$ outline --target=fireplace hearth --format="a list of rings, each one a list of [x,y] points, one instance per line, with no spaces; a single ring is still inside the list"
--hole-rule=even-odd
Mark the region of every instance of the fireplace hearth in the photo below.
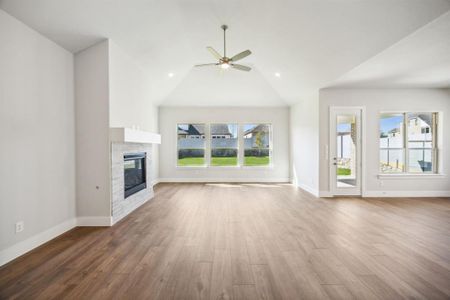
[[[126,198],[144,189],[146,189],[147,185],[146,178],[146,155],[145,151],[140,153],[127,153],[123,155],[124,161],[124,197]]]

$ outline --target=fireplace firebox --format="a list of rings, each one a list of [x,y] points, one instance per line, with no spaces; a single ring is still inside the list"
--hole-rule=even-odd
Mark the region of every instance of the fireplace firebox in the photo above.
[[[146,153],[129,153],[124,155],[124,183],[125,181],[124,197],[126,198],[130,196],[147,187],[146,180]]]

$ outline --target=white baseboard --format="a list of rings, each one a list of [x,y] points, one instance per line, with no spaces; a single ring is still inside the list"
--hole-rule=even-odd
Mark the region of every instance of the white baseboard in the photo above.
[[[366,191],[362,193],[362,197],[417,197],[450,197],[450,191]],[[333,197],[334,195],[329,191],[320,191],[319,194],[320,197]]]
[[[366,191],[363,193],[363,197],[450,197],[450,191]]]
[[[153,179],[151,182],[152,186],[153,186],[161,182],[159,178],[155,178],[157,179]]]
[[[77,226],[85,227],[94,226],[98,226],[102,227],[107,226],[105,227],[111,226],[113,225],[112,218],[113,217],[95,216],[87,216],[85,217],[78,217],[77,220]]]
[[[319,197],[319,192],[318,190],[311,187],[305,184],[300,183],[300,184],[297,185],[297,187],[315,196],[315,197]]]
[[[319,191],[319,197],[325,197],[325,198],[329,197],[333,197],[333,194],[329,191]]]
[[[290,183],[290,178],[212,178],[208,177],[206,178],[160,178],[158,182],[172,183],[170,182],[177,183],[191,183],[212,182],[216,182],[239,183]]]
[[[0,266],[5,264],[47,242],[68,231],[73,228],[77,226],[77,219],[73,218],[57,225],[33,236],[10,247],[0,251]]]

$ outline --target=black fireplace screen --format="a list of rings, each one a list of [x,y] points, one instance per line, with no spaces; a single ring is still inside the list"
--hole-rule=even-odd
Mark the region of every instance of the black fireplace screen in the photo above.
[[[125,190],[124,194],[125,198],[137,192],[146,188],[146,153],[132,153],[124,155],[124,172]]]

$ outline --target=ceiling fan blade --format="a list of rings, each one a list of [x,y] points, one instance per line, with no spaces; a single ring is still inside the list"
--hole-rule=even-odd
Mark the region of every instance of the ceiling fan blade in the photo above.
[[[246,71],[247,71],[247,72],[251,70],[251,68],[250,67],[238,64],[231,64],[232,67],[239,70]]]
[[[202,67],[206,66],[219,65],[216,63],[210,63],[206,64],[198,64],[194,66],[196,67]]]
[[[223,59],[222,58],[222,57],[216,50],[211,47],[207,47],[207,49],[213,56],[219,60]]]
[[[237,61],[242,59],[248,56],[252,53],[250,50],[246,50],[236,55],[231,58],[231,61]]]

